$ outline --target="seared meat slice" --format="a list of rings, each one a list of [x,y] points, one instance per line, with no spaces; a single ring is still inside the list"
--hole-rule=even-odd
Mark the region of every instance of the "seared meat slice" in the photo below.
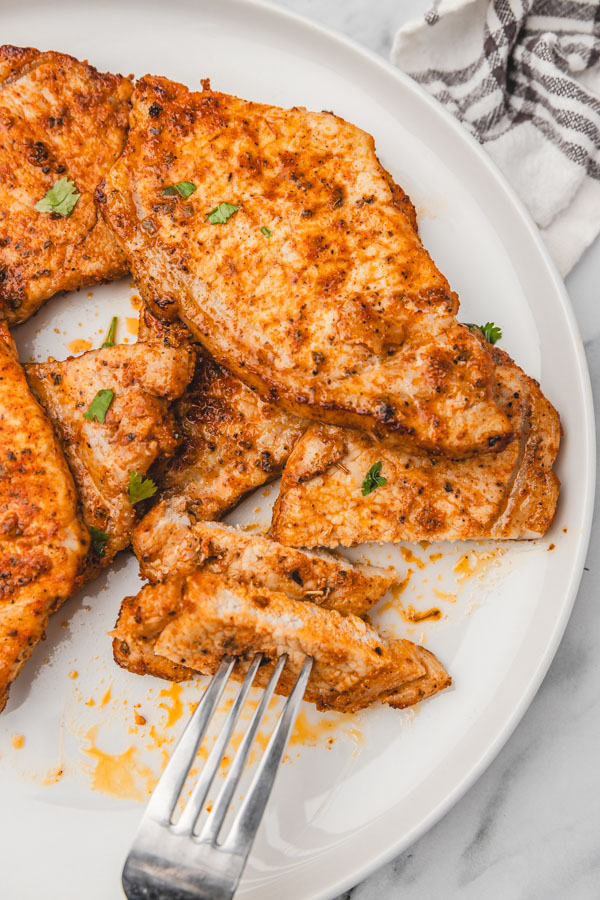
[[[119,277],[127,272],[126,260],[99,212],[93,198],[95,187],[122,152],[127,132],[132,81],[119,75],[99,73],[95,68],[64,54],[3,45],[0,49],[0,317],[12,325],[26,320],[54,293]],[[36,211],[35,206],[60,179],[72,180],[80,196],[70,215]]]
[[[50,423],[30,392],[12,339],[5,324],[0,323],[0,711],[4,708],[11,684],[43,635],[50,614],[62,604],[74,590],[79,569],[88,551],[89,535],[80,517],[73,479]]]
[[[183,439],[181,451],[176,457],[160,467],[160,488],[159,501],[146,517],[141,527],[149,533],[160,527],[163,519],[216,519],[238,503],[248,492],[275,478],[281,471],[293,446],[308,426],[307,422],[289,414],[273,404],[264,402],[249,388],[208,357],[197,344],[197,359],[194,378],[181,398],[174,404],[173,409]],[[143,310],[140,318],[142,339],[160,340],[169,347],[184,344],[188,339],[185,327],[178,323],[169,326]]]
[[[178,610],[181,593],[181,578],[172,577],[167,579],[150,592],[144,588],[137,596],[125,597],[122,603],[113,636],[113,654],[116,662],[122,667],[136,674],[142,675],[147,674],[174,681],[190,680],[195,674],[192,669],[176,663],[155,654],[154,649],[156,642],[162,631],[173,618]]]
[[[460,461],[411,456],[381,446],[359,432],[314,425],[298,443],[283,474],[281,490],[274,509],[272,531],[274,538],[286,545],[303,547],[349,545],[371,541],[396,541],[536,538],[544,534],[553,521],[560,483],[552,468],[558,451],[561,431],[558,414],[542,393],[537,383],[523,373],[506,353],[494,347],[498,396],[517,437],[505,450]],[[361,489],[370,469],[381,462],[380,475],[387,480],[364,496]]]
[[[98,191],[105,215],[121,243],[143,297],[158,315],[181,318],[213,357],[263,396],[297,415],[339,425],[361,427],[406,447],[462,456],[493,447],[498,451],[511,437],[509,422],[494,401],[493,369],[487,347],[456,321],[458,300],[420,242],[404,197],[377,160],[372,137],[332,114],[265,106],[208,90],[198,94],[165,79],[147,76],[136,83],[127,149]],[[184,199],[173,186],[186,182]]]
[[[182,344],[194,342],[192,334],[183,323],[178,320],[164,320],[153,314],[147,306],[144,304],[140,307],[137,339],[138,343],[151,341],[164,343],[165,346],[181,346]]]
[[[364,614],[388,589],[395,577],[391,570],[385,571],[362,565],[353,565],[342,557],[290,549],[260,536],[253,536],[221,524],[198,522],[193,524],[183,515],[169,515],[168,510],[163,518],[147,516],[133,531],[133,547],[140,563],[141,575],[153,581],[163,581],[164,592],[153,598],[151,610],[139,605],[137,597],[126,598],[122,604],[118,624],[119,635],[127,637],[114,643],[115,658],[127,668],[140,674],[148,673],[175,680],[191,677],[190,670],[155,655],[153,646],[177,604],[172,598],[174,579],[166,576],[173,574],[188,575],[199,569],[245,583],[278,591],[299,600],[312,601],[327,608],[333,608],[343,613]]]
[[[240,657],[236,672],[241,679],[255,653],[264,653],[271,661],[259,669],[258,684],[266,683],[279,656],[288,653],[288,660],[278,686],[278,693],[288,694],[306,656],[313,656],[314,662],[305,697],[319,708],[353,712],[390,696],[397,707],[409,705],[448,686],[451,680],[437,659],[425,649],[405,640],[384,640],[370,625],[352,614],[345,616],[312,603],[299,601],[281,593],[235,583],[216,575],[199,572],[185,578],[178,576],[169,577],[164,584],[144,587],[137,598],[126,598],[142,623],[149,618],[167,620],[155,644],[155,654],[173,663],[172,675],[187,677],[189,669],[208,674],[215,671],[225,654]],[[120,665],[138,671],[131,663],[130,633],[121,617],[113,634],[115,658]]]
[[[191,522],[183,517],[171,517],[167,515],[150,530],[146,527],[147,517],[134,529],[133,548],[139,561],[141,576],[155,583],[172,574],[187,575],[201,569],[240,583],[248,583],[286,594],[299,600],[307,600],[329,609],[335,609],[344,614],[363,615],[382,597],[397,578],[394,569],[383,570],[367,565],[353,564],[343,557],[324,552],[312,552],[285,547],[269,538],[240,531],[231,526],[209,522]]]
[[[175,348],[149,343],[130,346],[123,345],[89,352],[66,361],[27,365],[26,372],[32,389],[48,413],[62,442],[82,500],[86,525],[109,536],[95,541],[96,554],[90,565],[90,577],[100,565],[107,566],[118,552],[129,544],[138,507],[132,506],[129,496],[130,471],[145,477],[158,457],[172,456],[179,443],[178,427],[169,409],[170,402],[183,393],[193,372],[193,352],[187,347]],[[98,391],[114,391],[104,422],[84,418]]]

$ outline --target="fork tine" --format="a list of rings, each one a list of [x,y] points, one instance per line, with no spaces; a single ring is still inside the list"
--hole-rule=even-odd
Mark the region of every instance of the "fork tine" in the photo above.
[[[313,663],[312,657],[308,656],[305,660],[293,690],[287,700],[266,750],[238,813],[234,820],[227,838],[223,843],[223,849],[237,853],[245,861],[249,853],[279,769],[279,765],[296,720]]]
[[[246,675],[243,683],[221,729],[213,747],[203,767],[199,778],[185,807],[179,820],[173,827],[174,832],[180,834],[192,832],[206,799],[208,792],[221,763],[224,754],[249,692],[262,659],[261,653],[255,655]]]
[[[206,689],[195,710],[193,715],[181,736],[175,748],[147,807],[146,815],[163,824],[169,823],[175,808],[176,803],[191,766],[194,760],[235,663],[235,658],[225,656],[221,662],[209,685]]]
[[[247,730],[236,754],[221,790],[214,803],[212,810],[199,835],[200,840],[215,842],[221,829],[234,792],[241,778],[254,738],[262,720],[264,713],[277,685],[282,670],[287,660],[287,655],[283,655],[279,659],[271,677],[264,691],[260,702],[250,722]]]
[[[307,657],[303,665],[295,685],[287,700],[281,715],[240,809],[237,814],[227,838],[223,844],[223,849],[237,853],[245,861],[249,853],[277,774],[280,762],[296,720],[297,714],[305,692],[313,662],[312,657]]]

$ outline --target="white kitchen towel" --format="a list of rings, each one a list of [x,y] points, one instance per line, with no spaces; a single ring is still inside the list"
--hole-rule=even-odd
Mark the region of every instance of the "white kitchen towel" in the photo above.
[[[420,83],[473,133],[504,173],[531,212],[562,274],[566,274],[600,231],[600,3],[589,0],[438,0],[422,20],[408,23],[396,35],[391,60]]]

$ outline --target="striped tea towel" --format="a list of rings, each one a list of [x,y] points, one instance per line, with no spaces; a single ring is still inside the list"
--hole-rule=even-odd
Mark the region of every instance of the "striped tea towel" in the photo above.
[[[562,274],[567,273],[600,231],[600,0],[438,0],[423,20],[409,23],[397,33],[391,60],[423,85],[476,136],[507,177],[532,214]]]

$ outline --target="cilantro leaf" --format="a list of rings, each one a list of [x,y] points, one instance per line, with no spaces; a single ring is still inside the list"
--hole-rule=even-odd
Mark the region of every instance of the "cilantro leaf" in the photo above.
[[[98,422],[102,424],[105,422],[106,415],[114,397],[114,391],[111,389],[104,389],[97,392],[88,409],[82,416],[86,419],[93,422],[94,416]]]
[[[493,345],[502,338],[502,331],[500,327],[488,321],[486,324],[482,326],[470,323],[465,323],[468,328],[471,332],[480,331],[488,342]]]
[[[486,339],[489,343],[494,344],[500,339],[502,338],[502,331],[500,327],[491,322],[487,322],[481,329]]]
[[[265,226],[262,226],[260,230],[262,234],[269,238],[272,236],[272,231]]]
[[[52,187],[48,190],[43,198],[36,203],[34,207],[38,212],[47,213],[56,213],[64,217],[69,216],[73,210],[80,196],[76,189],[75,183],[68,178],[64,177],[57,180]]]
[[[145,479],[138,473],[133,470],[129,470],[129,498],[132,505],[151,497],[157,492],[157,485],[150,479]]]
[[[90,525],[90,529],[92,548],[96,556],[100,558],[104,557],[106,544],[110,536],[109,534]]]
[[[225,224],[231,216],[242,207],[226,202],[218,204],[207,216],[208,222],[213,225],[221,224]]]
[[[108,348],[113,347],[115,342],[116,328],[118,320],[118,317],[114,316],[111,320],[106,339],[101,346],[103,348]]]
[[[381,475],[382,462],[378,461],[371,466],[367,472],[361,487],[362,496],[365,496],[377,488],[386,484],[387,478]]]
[[[162,190],[162,195],[169,196],[176,196],[178,195],[184,199],[187,199],[190,195],[196,191],[197,187],[193,182],[183,181],[167,187]]]

